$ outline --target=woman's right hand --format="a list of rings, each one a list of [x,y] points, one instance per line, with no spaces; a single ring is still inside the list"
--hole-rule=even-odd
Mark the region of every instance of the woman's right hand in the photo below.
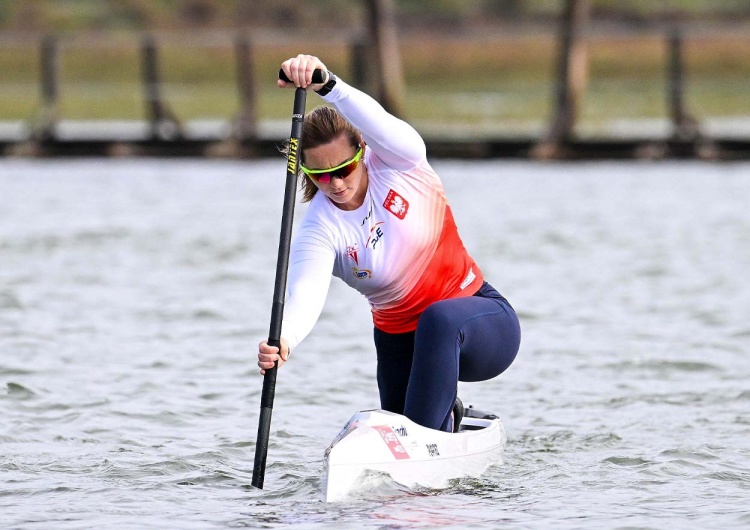
[[[278,366],[279,368],[288,360],[289,350],[287,341],[282,337],[280,340],[281,348],[279,348],[268,345],[267,341],[263,341],[259,344],[258,363],[257,363],[260,368],[260,373],[264,375],[266,371],[273,368],[275,362],[278,362]]]

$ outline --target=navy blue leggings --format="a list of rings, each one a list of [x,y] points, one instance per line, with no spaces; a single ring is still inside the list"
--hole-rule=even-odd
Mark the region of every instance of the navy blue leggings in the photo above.
[[[520,343],[520,326],[515,312],[505,298],[486,282],[474,296],[443,300],[430,305],[420,317],[416,331],[399,334],[389,334],[375,328],[374,336],[377,353],[377,378],[382,409],[405,415],[416,423],[430,428],[450,431],[450,416],[457,394],[458,381],[478,381],[490,379],[505,371],[515,359]]]

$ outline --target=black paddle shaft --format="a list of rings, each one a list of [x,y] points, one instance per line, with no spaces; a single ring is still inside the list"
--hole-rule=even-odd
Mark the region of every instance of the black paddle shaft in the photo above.
[[[306,90],[298,87],[295,92],[291,132],[287,154],[286,179],[274,291],[272,303],[268,343],[271,346],[280,347],[281,329],[283,314],[294,211],[296,185],[301,153],[301,143],[306,101]],[[263,487],[270,429],[275,390],[278,362],[274,367],[265,371],[261,399],[260,414],[252,482],[253,486],[262,489]],[[313,83],[322,83],[325,76],[323,70],[315,70],[313,74]],[[279,75],[282,80],[289,80],[281,69]]]

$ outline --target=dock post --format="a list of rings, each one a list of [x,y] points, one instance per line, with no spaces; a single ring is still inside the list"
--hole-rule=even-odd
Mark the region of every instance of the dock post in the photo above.
[[[668,80],[668,105],[672,127],[672,133],[667,145],[668,152],[673,156],[682,157],[689,157],[696,156],[702,159],[714,159],[722,157],[716,144],[702,134],[699,120],[686,110],[684,99],[684,41],[680,26],[675,22],[669,30],[668,39],[668,66],[667,70]]]
[[[588,48],[583,34],[590,18],[591,0],[566,0],[564,12],[561,19],[559,49],[556,74],[554,99],[555,111],[549,131],[543,141],[532,149],[531,156],[537,158],[553,158],[561,156],[565,144],[572,140],[580,102],[588,82]]]
[[[252,43],[250,37],[244,33],[240,33],[235,40],[235,48],[238,88],[240,103],[240,110],[234,120],[232,135],[238,142],[254,142],[257,138],[257,116],[256,112],[257,98],[257,89],[255,81],[254,63],[252,57]]]
[[[374,75],[372,65],[375,64],[375,58],[372,52],[372,47],[368,40],[369,35],[363,35],[355,38],[352,42],[350,46],[353,85],[374,97],[378,98],[378,88],[375,82],[376,75]]]
[[[58,112],[57,108],[58,90],[59,51],[57,38],[52,35],[46,35],[41,42],[40,80],[41,86],[41,108],[36,120],[32,125],[31,137],[36,141],[45,141],[54,138]]]
[[[240,104],[240,109],[232,120],[231,133],[229,137],[206,147],[205,153],[208,157],[217,158],[253,158],[257,156],[258,150],[257,103],[258,99],[254,65],[252,53],[252,37],[243,32],[239,32],[234,39],[234,45],[237,85]]]
[[[376,80],[378,88],[376,97],[387,111],[397,116],[404,116],[404,82],[400,54],[398,48],[398,38],[395,18],[395,8],[393,0],[368,0],[367,5],[368,22],[366,26],[369,34],[369,41],[375,50],[377,76]]]
[[[178,120],[161,98],[158,62],[158,54],[156,44],[152,36],[147,35],[142,38],[142,70],[144,78],[144,85],[146,105],[146,114],[148,118],[152,138],[160,140],[172,140],[183,136],[182,127]]]
[[[686,112],[683,98],[684,92],[683,46],[682,32],[676,23],[669,31],[668,40],[668,104],[672,126],[672,139],[679,141],[694,141],[698,135],[699,131],[697,120]]]

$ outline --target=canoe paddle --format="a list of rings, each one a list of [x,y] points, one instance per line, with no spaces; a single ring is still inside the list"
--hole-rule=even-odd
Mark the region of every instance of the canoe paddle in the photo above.
[[[272,305],[268,344],[280,348],[281,328],[283,315],[294,211],[296,185],[301,153],[301,143],[306,101],[306,88],[296,88],[293,108],[291,132],[287,156],[286,173],[286,182],[283,206],[274,291]],[[265,371],[261,399],[260,413],[253,474],[251,485],[263,490],[265,470],[278,365],[278,361],[273,368]],[[324,83],[326,75],[321,69],[315,69],[312,79],[313,83]],[[288,82],[287,76],[280,69],[279,78]]]

